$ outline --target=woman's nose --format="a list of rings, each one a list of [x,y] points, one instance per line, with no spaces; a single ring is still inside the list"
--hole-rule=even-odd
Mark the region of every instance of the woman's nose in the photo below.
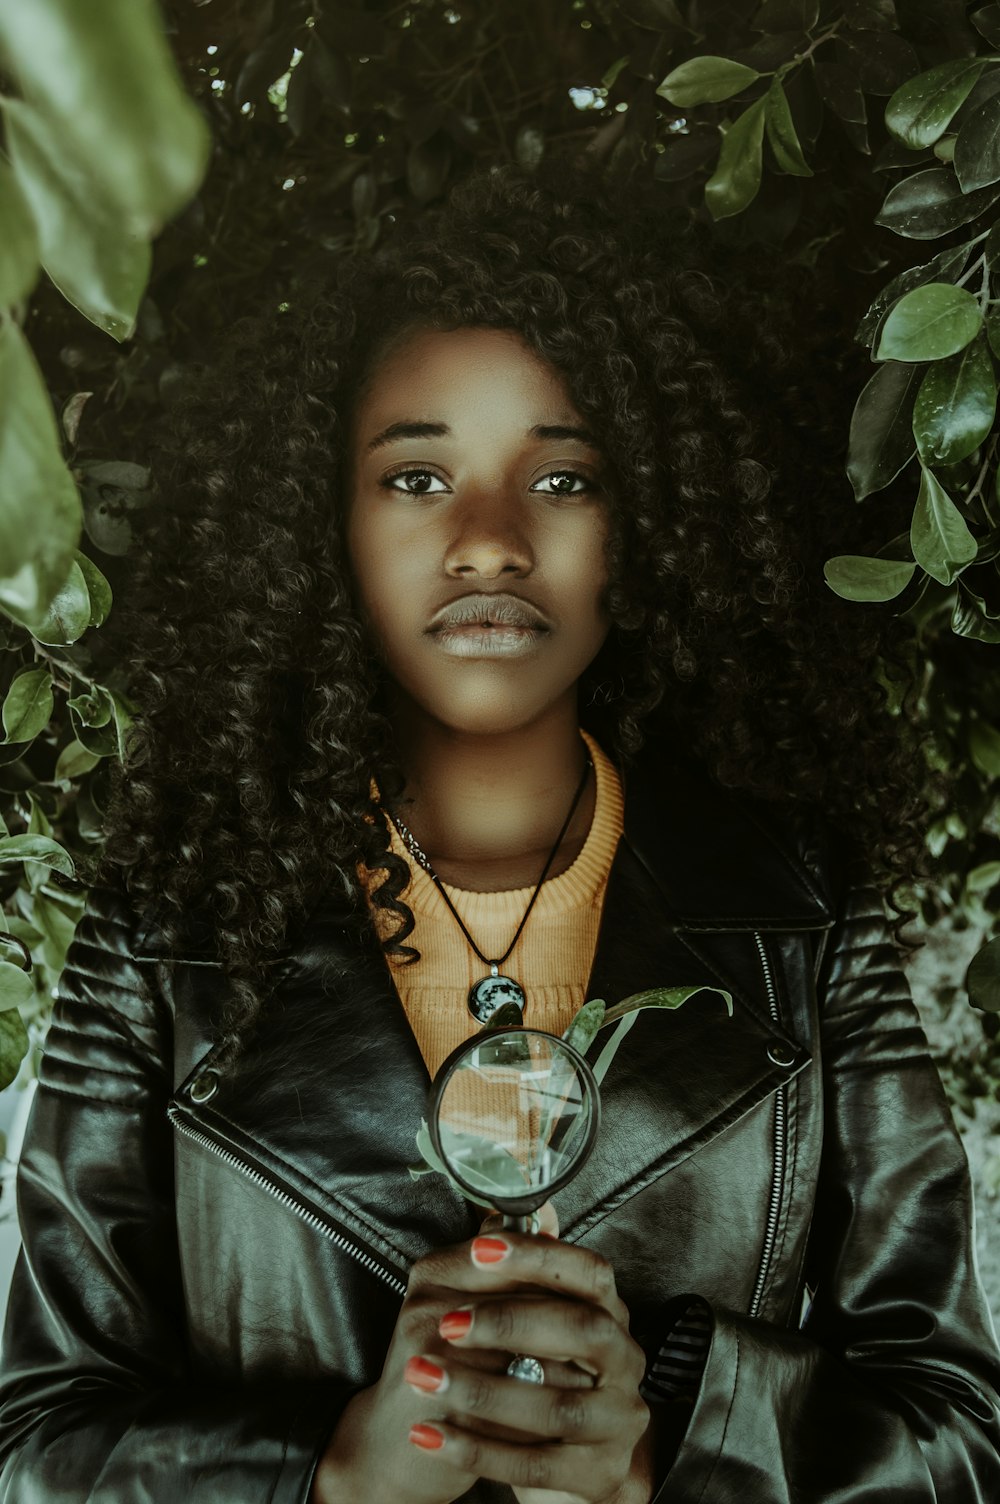
[[[534,564],[533,550],[520,509],[501,497],[488,498],[481,494],[453,515],[455,525],[445,553],[444,565],[446,573],[452,576],[476,575],[487,580],[508,574],[520,576],[529,574]]]

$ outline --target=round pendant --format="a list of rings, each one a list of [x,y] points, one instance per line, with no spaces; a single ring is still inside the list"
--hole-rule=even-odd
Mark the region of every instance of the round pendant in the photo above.
[[[523,1014],[526,1000],[524,991],[516,981],[493,970],[494,974],[483,978],[471,987],[468,997],[469,1012],[481,1023],[486,1023],[499,1008],[506,1004],[515,1004]]]

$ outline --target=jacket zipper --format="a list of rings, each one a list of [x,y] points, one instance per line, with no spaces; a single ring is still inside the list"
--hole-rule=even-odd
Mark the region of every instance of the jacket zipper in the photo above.
[[[773,1169],[764,1240],[757,1276],[748,1315],[757,1316],[774,1251],[783,1192],[785,1172],[787,1119],[787,1087],[783,1086],[776,1091],[774,1102]],[[770,965],[760,933],[754,932],[766,984],[770,1017],[773,1023],[780,1024],[780,1015],[777,996]]]
[[[246,1160],[203,1131],[190,1125],[172,1103],[167,1109],[167,1115],[181,1132],[205,1147],[236,1168],[290,1209],[305,1222],[332,1242],[337,1248],[356,1260],[363,1268],[379,1277],[399,1296],[405,1296],[407,1286],[374,1258],[329,1225],[298,1198],[279,1186]]]

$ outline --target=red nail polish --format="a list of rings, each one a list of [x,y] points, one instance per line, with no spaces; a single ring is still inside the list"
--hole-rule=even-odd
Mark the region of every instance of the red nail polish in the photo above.
[[[428,1392],[437,1392],[446,1387],[447,1374],[440,1366],[421,1356],[412,1356],[407,1362],[404,1368],[404,1381],[416,1388]]]
[[[459,1310],[445,1314],[441,1319],[439,1325],[440,1335],[447,1340],[461,1339],[469,1332],[473,1319],[471,1310]]]
[[[417,1423],[412,1426],[409,1432],[409,1441],[422,1449],[439,1450],[444,1446],[445,1440],[443,1433],[431,1426],[421,1423]]]
[[[504,1240],[488,1236],[478,1236],[473,1240],[471,1250],[473,1262],[478,1265],[491,1265],[506,1259],[511,1251],[510,1245]]]

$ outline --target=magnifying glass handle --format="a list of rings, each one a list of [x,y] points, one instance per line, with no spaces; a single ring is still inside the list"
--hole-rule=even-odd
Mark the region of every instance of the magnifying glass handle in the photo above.
[[[527,1354],[515,1354],[505,1370],[507,1374],[524,1382],[540,1384],[544,1382],[544,1368],[539,1360]],[[535,1214],[519,1216],[505,1213],[502,1220],[503,1227],[519,1232],[531,1234],[538,1231],[540,1221]]]
[[[522,1233],[531,1234],[538,1230],[539,1222],[536,1214],[518,1215],[504,1213],[502,1220],[502,1227]]]

